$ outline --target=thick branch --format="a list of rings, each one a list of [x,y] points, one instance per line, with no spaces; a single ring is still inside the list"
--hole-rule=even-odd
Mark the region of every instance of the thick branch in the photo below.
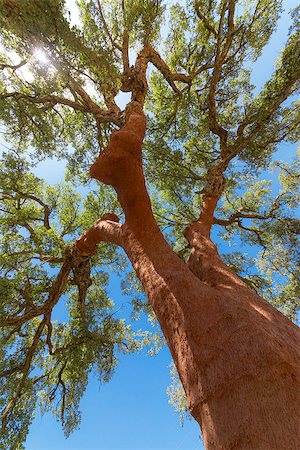
[[[227,164],[222,161],[211,168],[207,171],[204,188],[201,192],[203,197],[199,219],[195,222],[190,223],[183,233],[192,248],[197,245],[195,238],[201,232],[206,238],[210,238],[210,234],[212,226],[214,223],[214,212],[218,202],[225,188],[226,180],[223,174],[227,167]]]
[[[207,173],[205,186],[203,190],[203,198],[201,208],[200,216],[198,220],[189,224],[184,231],[184,235],[188,242],[192,250],[187,262],[190,269],[199,279],[203,280],[208,273],[210,279],[214,283],[215,276],[214,272],[210,268],[219,264],[223,264],[213,243],[210,238],[211,229],[214,222],[214,213],[219,199],[223,193],[226,181],[223,173],[228,165],[222,161],[220,163],[210,168]]]
[[[83,235],[76,241],[76,245],[82,255],[91,255],[96,252],[97,246],[100,242],[109,242],[121,246],[122,244],[122,232],[121,225],[117,223],[119,222],[119,218],[114,214],[107,213],[100,218],[90,229],[83,233]]]
[[[113,186],[117,192],[119,200],[124,211],[126,219],[126,223],[133,232],[142,239],[146,239],[150,240],[152,233],[158,233],[159,229],[154,218],[149,197],[146,188],[142,165],[142,144],[146,128],[146,118],[139,105],[135,102],[131,102],[128,106],[125,126],[120,131],[116,131],[111,134],[110,143],[100,154],[95,163],[91,166],[90,173],[91,176],[106,184]]]
[[[197,246],[197,242],[195,241],[195,237],[201,230],[201,234],[209,239],[211,229],[214,222],[214,212],[218,201],[218,197],[216,196],[205,195],[202,203],[200,215],[199,220],[188,225],[188,226],[184,231],[184,235],[188,241],[191,248]]]
[[[146,72],[149,61],[160,71],[175,93],[179,94],[180,91],[174,82],[179,81],[189,84],[196,75],[210,66],[206,65],[200,68],[195,75],[187,75],[180,73],[175,73],[171,71],[169,67],[161,57],[160,54],[150,45],[147,43],[137,57],[135,66],[130,70],[123,73],[123,80],[122,91],[127,92],[132,91],[132,101],[135,101],[143,105],[144,103],[148,88],[146,77]]]
[[[159,53],[152,47],[148,44],[147,49],[149,53],[149,60],[162,74],[175,92],[178,93],[179,91],[173,81],[180,81],[185,83],[190,84],[191,80],[190,76],[180,73],[175,73],[171,71],[169,67],[161,57]]]

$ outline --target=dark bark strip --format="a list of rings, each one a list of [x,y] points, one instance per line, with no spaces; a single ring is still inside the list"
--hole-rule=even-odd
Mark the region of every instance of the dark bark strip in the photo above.
[[[140,110],[133,107],[129,110],[124,128],[112,134],[109,145],[100,155],[91,169],[91,175],[106,184],[110,184],[115,188],[126,218],[125,225],[118,225],[113,217],[103,218],[79,240],[78,246],[84,253],[93,252],[98,241],[107,240],[123,246],[142,283],[164,333],[184,387],[191,412],[202,428],[206,449],[244,449],[261,450],[276,449],[295,450],[299,442],[299,414],[298,401],[300,372],[299,363],[299,338],[297,327],[265,301],[249,289],[221,260],[209,236],[216,200],[213,195],[206,195],[200,220],[187,229],[186,234],[192,247],[197,250],[201,269],[195,275],[185,263],[180,260],[165,241],[154,219],[142,169],[141,150],[145,129],[145,117]]]

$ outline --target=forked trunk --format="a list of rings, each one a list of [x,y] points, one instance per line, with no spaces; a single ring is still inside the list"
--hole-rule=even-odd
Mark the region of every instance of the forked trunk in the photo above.
[[[185,390],[190,411],[201,427],[206,449],[294,450],[299,447],[299,405],[300,381],[299,334],[296,326],[244,284],[222,261],[209,237],[212,216],[204,215],[200,221],[187,227],[186,234],[193,251],[187,265],[172,250],[163,237],[153,217],[149,198],[146,190],[141,163],[141,146],[145,129],[145,118],[137,109],[129,113],[125,128],[113,134],[109,145],[91,168],[91,175],[115,188],[126,217],[125,225],[117,225],[113,216],[103,218],[79,240],[78,245],[82,251],[91,251],[94,245],[101,240],[109,240],[123,247],[143,285],[166,339]],[[214,200],[209,198],[204,212]]]
[[[144,247],[128,232],[124,247],[142,283],[160,324],[173,357],[187,396],[190,411],[201,427],[206,449],[241,449],[266,450],[270,449],[285,450],[299,448],[299,340],[296,327],[286,318],[246,286],[228,270],[228,283],[225,275],[221,283],[212,285],[211,281],[200,281],[158,235]],[[212,268],[223,273],[225,267],[221,264]],[[207,253],[211,253],[211,246],[208,241]],[[206,265],[206,274],[211,270]]]

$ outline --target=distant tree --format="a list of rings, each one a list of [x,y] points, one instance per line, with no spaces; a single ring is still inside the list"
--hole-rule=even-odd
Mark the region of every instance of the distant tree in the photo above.
[[[79,422],[78,405],[92,369],[107,382],[117,362],[116,348],[127,353],[155,338],[146,334],[137,337],[123,319],[114,316],[112,303],[105,291],[108,277],[105,264],[121,272],[125,265],[123,248],[141,282],[150,305],[139,294],[133,301],[135,310],[153,311],[167,342],[186,395],[187,408],[201,426],[206,449],[296,449],[299,443],[299,337],[296,326],[288,319],[295,320],[299,290],[298,222],[294,213],[299,200],[297,162],[275,162],[279,142],[295,142],[299,135],[300,105],[295,96],[300,76],[299,7],[293,13],[293,24],[272,76],[257,94],[250,80],[251,67],[271,37],[282,9],[280,0],[201,0],[173,3],[168,10],[162,0],[78,0],[81,16],[80,26],[71,26],[64,0],[0,0],[1,49],[0,120],[5,126],[5,140],[11,147],[3,152],[1,165],[1,362],[2,448],[21,449],[38,401],[44,410],[52,409],[61,420],[67,435]],[[68,159],[66,184],[48,186],[31,172],[35,163],[53,156]],[[63,295],[68,311],[67,319],[55,322],[55,308]],[[273,194],[269,170],[280,169],[280,192]],[[131,99],[123,112],[116,102],[119,92],[131,92]],[[139,288],[133,274],[127,272],[126,293]],[[87,168],[101,150],[89,173],[103,184],[94,186],[86,175]],[[211,238],[211,230],[218,230],[221,256]],[[224,243],[234,241],[239,249],[228,254]],[[183,406],[176,385],[170,393]],[[160,35],[165,14],[170,24]]]

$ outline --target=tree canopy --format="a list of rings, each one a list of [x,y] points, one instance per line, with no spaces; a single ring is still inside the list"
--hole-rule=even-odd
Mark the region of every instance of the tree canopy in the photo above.
[[[296,320],[299,297],[300,265],[298,238],[300,226],[296,213],[299,202],[299,162],[290,154],[284,163],[276,154],[281,142],[295,143],[299,137],[300,103],[296,95],[300,77],[299,7],[292,11],[288,39],[277,60],[272,76],[258,92],[251,82],[251,70],[274,32],[282,10],[282,2],[275,0],[204,0],[172,2],[171,6],[161,0],[79,0],[80,24],[71,25],[68,4],[62,0],[0,0],[0,118],[4,135],[0,180],[1,199],[0,220],[1,245],[0,268],[1,382],[2,437],[4,448],[22,448],[37,405],[54,413],[61,421],[67,436],[81,420],[77,409],[91,372],[95,372],[101,381],[109,380],[117,364],[118,352],[131,352],[151,344],[156,352],[163,338],[154,332],[133,332],[129,321],[115,315],[115,305],[107,293],[110,271],[120,274],[124,293],[132,297],[132,312],[153,315],[134,273],[127,268],[125,255],[111,243],[102,243],[93,256],[81,256],[72,243],[107,212],[124,217],[116,196],[111,187],[91,181],[87,174],[88,167],[107,145],[110,134],[124,125],[126,111],[119,106],[120,93],[131,93],[131,100],[143,106],[147,114],[147,132],[143,150],[145,176],[156,219],[173,249],[184,260],[190,252],[182,232],[186,226],[197,219],[203,196],[211,193],[221,198],[213,220],[214,239],[225,262],[253,289],[262,295],[291,319]],[[65,184],[49,185],[37,176],[35,168],[39,162],[53,157],[67,161]],[[66,303],[65,317],[61,319],[55,312],[59,302]],[[179,393],[176,383],[169,393],[176,404]],[[275,174],[279,174],[279,190],[272,189]],[[238,251],[230,249],[231,242],[238,243]],[[168,29],[162,24],[168,17]]]

